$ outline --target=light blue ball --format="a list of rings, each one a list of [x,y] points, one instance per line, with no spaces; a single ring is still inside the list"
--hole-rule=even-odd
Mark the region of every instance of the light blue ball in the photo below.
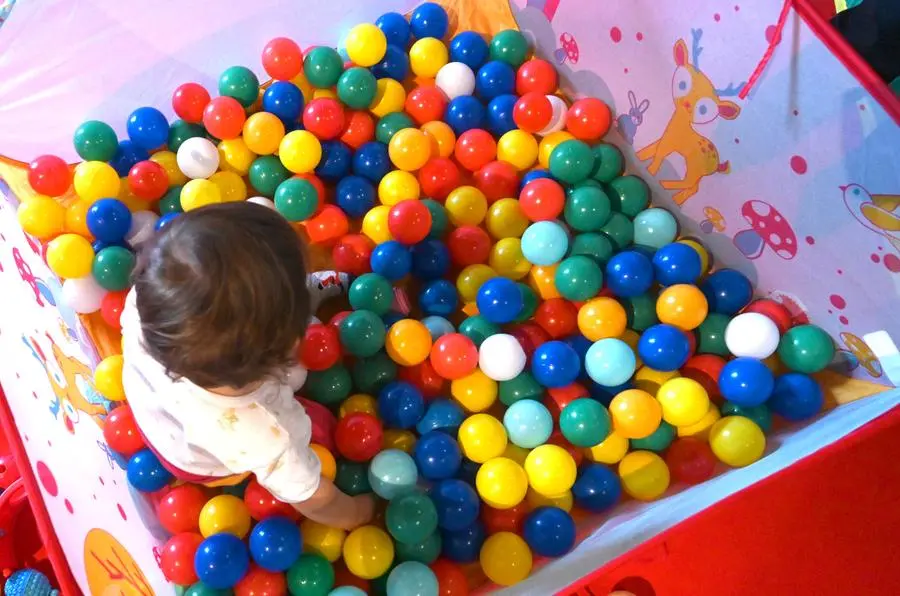
[[[654,249],[658,249],[674,241],[677,236],[678,227],[676,219],[669,211],[661,208],[649,208],[638,213],[634,220],[634,241],[635,245],[650,247]]]
[[[364,591],[354,586],[341,586],[334,589],[328,593],[328,596],[367,596]]]
[[[445,318],[437,315],[432,315],[425,318],[421,321],[429,331],[433,342],[444,335],[450,334],[455,332],[455,329],[452,323]]]
[[[418,471],[414,459],[408,454],[398,449],[388,449],[377,454],[372,460],[369,466],[368,475],[369,481],[373,491],[382,498],[389,500],[412,491],[415,487],[418,479]]]
[[[438,581],[433,571],[425,564],[415,561],[406,561],[396,566],[389,574],[386,586],[389,596],[438,596]]]
[[[537,401],[529,399],[523,399],[511,405],[504,415],[503,422],[507,432],[509,440],[517,446],[525,448],[534,448],[543,444],[549,439],[553,429],[553,419],[550,413],[544,405]]]
[[[597,341],[589,348],[585,357],[585,367],[590,378],[600,385],[609,387],[621,385],[628,381],[635,372],[636,364],[635,354],[629,345],[620,339],[608,338]]]
[[[526,229],[521,239],[521,247],[523,254],[528,261],[538,266],[547,266],[558,262],[565,256],[568,249],[569,240],[565,230],[560,224],[552,221],[541,221],[532,224]]]

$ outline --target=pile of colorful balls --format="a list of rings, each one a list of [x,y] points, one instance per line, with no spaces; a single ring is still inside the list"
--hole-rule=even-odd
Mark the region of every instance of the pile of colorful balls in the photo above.
[[[122,391],[120,355],[106,358],[96,370],[95,383],[104,396],[123,403],[108,415],[104,432],[110,447],[128,459],[128,478],[136,489],[157,494],[159,521],[172,535],[160,553],[163,573],[192,596],[232,593],[348,596],[370,592],[392,595],[464,595],[481,580],[509,586],[529,577],[536,557],[561,557],[574,546],[577,520],[608,513],[623,499],[658,500],[673,486],[699,483],[725,467],[749,466],[763,456],[772,426],[815,416],[823,406],[822,389],[810,376],[830,363],[833,342],[818,326],[794,324],[790,313],[774,300],[752,301],[751,283],[736,270],[709,271],[709,255],[697,241],[678,237],[677,220],[664,209],[650,207],[648,186],[638,177],[624,174],[621,151],[601,140],[610,127],[610,109],[597,98],[569,100],[559,95],[557,74],[550,62],[534,57],[520,32],[504,30],[489,40],[470,30],[448,37],[448,14],[438,5],[426,2],[407,18],[393,12],[349,31],[345,57],[332,47],[301,49],[291,39],[275,38],[263,49],[262,64],[273,80],[262,84],[250,69],[236,65],[223,71],[216,98],[194,82],[174,92],[175,123],[151,106],[133,111],[121,142],[107,123],[86,121],[75,133],[75,147],[84,160],[71,171],[59,157],[41,156],[31,164],[30,183],[41,194],[20,206],[19,218],[25,231],[47,241],[46,261],[63,283],[65,299],[78,313],[98,312],[115,329],[135,261],[134,250],[180,213],[218,202],[248,200],[273,208],[303,229],[312,243],[332,247],[334,267],[351,275],[348,310],[309,328],[297,358],[310,370],[300,393],[316,427],[314,447],[326,475],[348,494],[376,493],[386,505],[377,522],[348,533],[305,520],[255,483],[215,490],[189,485],[169,487],[172,479],[141,440]],[[72,186],[78,198],[65,207],[56,198]]]

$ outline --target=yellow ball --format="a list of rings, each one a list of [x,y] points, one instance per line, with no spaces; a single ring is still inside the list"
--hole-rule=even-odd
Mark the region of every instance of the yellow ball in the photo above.
[[[389,113],[402,111],[406,98],[406,92],[401,83],[393,79],[387,78],[377,79],[377,85],[375,98],[369,108],[372,113],[380,118]]]
[[[65,231],[83,236],[88,239],[92,239],[93,236],[87,226],[87,213],[91,206],[88,202],[81,200],[75,200],[66,208],[65,219]]]
[[[515,280],[520,280],[527,276],[531,269],[532,265],[525,257],[521,248],[521,241],[517,238],[505,238],[500,240],[492,247],[489,259],[489,264],[500,276]]]
[[[613,431],[599,444],[585,450],[586,456],[592,461],[598,463],[613,464],[619,462],[625,455],[629,448],[629,440],[621,435]]]
[[[207,205],[219,203],[223,202],[221,190],[218,185],[210,180],[202,179],[193,179],[183,186],[180,195],[180,201],[183,211],[189,211]]]
[[[509,509],[516,506],[524,500],[528,487],[528,478],[522,466],[510,459],[502,457],[496,457],[483,463],[476,474],[476,488],[478,493],[485,502],[492,507],[499,509]]]
[[[451,127],[443,121],[432,121],[426,123],[421,126],[421,130],[426,134],[430,144],[430,152],[431,156],[449,157],[453,154],[455,147],[456,137]]]
[[[748,418],[741,416],[728,416],[716,422],[710,430],[709,439],[710,447],[718,459],[727,465],[734,467],[742,467],[753,463],[760,459],[765,451],[766,443],[765,435],[758,425]]]
[[[84,277],[91,274],[94,252],[90,242],[85,238],[77,234],[69,233],[58,236],[49,242],[46,253],[48,266],[59,277],[70,279]]]
[[[499,457],[504,454],[508,444],[507,434],[504,425],[496,418],[488,414],[475,414],[465,419],[460,426],[458,433],[458,438],[461,450],[464,456],[475,463],[483,463],[491,459]]]
[[[201,535],[205,537],[221,533],[228,533],[242,539],[248,534],[251,524],[249,512],[243,500],[235,496],[227,494],[223,494],[214,497],[207,502],[201,510],[199,518],[199,527]]]
[[[657,398],[662,408],[664,420],[674,426],[687,426],[697,423],[709,410],[710,401],[706,390],[697,382],[691,379],[683,377],[678,377],[667,381],[662,385],[657,393]]]
[[[302,71],[296,76],[289,81],[297,86],[301,91],[304,100],[304,104],[309,102],[313,97],[314,89],[305,76],[305,75]]]
[[[549,161],[550,155],[557,145],[565,141],[575,139],[574,135],[566,131],[558,131],[543,137],[539,144],[538,153],[538,160],[541,167],[546,169],[549,168]]]
[[[560,508],[567,512],[571,512],[573,505],[573,495],[571,491],[567,491],[559,495],[549,496],[543,495],[529,488],[526,497],[526,502],[531,510],[541,507],[547,506]]]
[[[411,431],[399,429],[386,429],[383,433],[383,449],[395,449],[403,451],[412,455],[416,442],[416,437]]]
[[[328,88],[326,89],[318,88],[313,91],[313,99],[327,98],[330,99],[338,99],[337,93],[334,89]]]
[[[531,488],[540,494],[552,496],[562,494],[570,490],[575,481],[577,473],[577,466],[571,455],[562,447],[552,444],[546,444],[534,448],[527,456],[524,467]]]
[[[387,40],[385,34],[375,25],[368,23],[356,25],[351,29],[345,41],[345,45],[349,59],[356,65],[368,68],[380,62],[384,57],[387,46]]]
[[[114,168],[105,162],[87,161],[77,165],[74,171],[73,184],[76,194],[82,199],[91,203],[101,198],[117,197],[121,183],[120,179]]]
[[[390,207],[386,205],[378,205],[368,211],[364,217],[361,228],[363,234],[372,240],[376,245],[391,240],[392,236],[389,230],[388,223],[388,219],[390,211]]]
[[[476,226],[481,224],[487,214],[488,202],[483,192],[474,186],[461,186],[449,192],[444,205],[451,223],[455,226],[469,225]]]
[[[118,196],[116,198],[128,207],[129,210],[134,213],[151,209],[149,202],[136,196],[132,191],[126,179],[122,179]]]
[[[310,448],[315,454],[320,461],[321,475],[331,480],[334,480],[336,473],[336,461],[334,455],[323,445],[315,443],[310,443]]]
[[[494,239],[514,238],[520,238],[530,223],[522,211],[517,198],[503,198],[492,204],[487,212],[486,223],[487,230]]]
[[[531,551],[524,539],[513,533],[504,531],[489,536],[482,546],[479,559],[482,569],[487,577],[494,583],[504,586],[511,586],[526,579],[530,574],[533,563],[533,559]]]
[[[282,163],[288,170],[294,173],[307,173],[312,172],[321,160],[322,152],[320,141],[311,133],[305,130],[297,130],[284,135],[279,145],[279,156]]]
[[[408,172],[400,170],[394,170],[385,175],[378,184],[378,194],[380,202],[384,205],[392,206],[404,200],[415,199],[419,198],[420,194],[420,186],[418,181],[414,175]]]
[[[679,371],[658,371],[647,366],[643,366],[636,371],[633,381],[634,387],[655,396],[663,384],[669,380],[675,378],[680,377]]]
[[[399,130],[389,141],[389,156],[393,164],[399,169],[412,172],[417,170],[424,166],[430,158],[431,148],[430,140],[425,133],[418,129],[412,128]]]
[[[530,287],[535,291],[542,300],[547,300],[553,298],[557,298],[561,296],[555,284],[555,275],[558,265],[555,264],[547,266],[535,266],[531,269],[528,279]]]
[[[468,412],[481,412],[488,409],[496,401],[498,393],[498,383],[483,373],[479,368],[474,371],[465,377],[451,381],[451,394]]]
[[[375,526],[370,525],[360,527],[352,531],[346,538],[343,545],[343,557],[348,570],[356,576],[365,579],[373,579],[382,575],[389,569],[394,557],[394,549],[392,540],[385,531]]]
[[[447,48],[443,42],[436,38],[430,37],[426,37],[416,41],[409,50],[410,66],[413,73],[417,76],[425,78],[434,78],[442,67],[448,63],[449,56]]]
[[[227,171],[218,171],[208,179],[218,187],[223,202],[238,202],[247,199],[247,186],[242,177],[235,172]]]
[[[54,199],[43,195],[37,195],[19,205],[17,212],[17,219],[23,231],[41,240],[47,240],[64,232],[66,220],[66,209]]]
[[[373,396],[359,393],[350,396],[342,402],[339,408],[339,417],[342,418],[352,413],[365,413],[377,417],[377,402]]]
[[[710,257],[708,252],[704,246],[697,240],[690,238],[682,238],[677,240],[678,243],[684,244],[694,249],[700,257],[701,261],[701,275],[705,275],[709,271],[710,265]]]
[[[166,150],[157,152],[150,157],[150,161],[156,162],[163,167],[167,174],[169,186],[183,185],[188,179],[181,171],[177,164],[176,153]]]
[[[715,404],[711,403],[707,412],[700,420],[692,425],[677,427],[677,436],[682,437],[696,437],[704,440],[708,439],[709,432],[714,423],[721,419],[721,414],[718,408]]]
[[[102,360],[96,367],[94,373],[94,385],[98,392],[106,398],[112,401],[121,401],[125,399],[125,394],[122,379],[124,361],[122,355],[112,355]]]
[[[250,116],[245,120],[243,128],[243,139],[249,150],[259,155],[267,155],[275,153],[279,148],[281,140],[285,135],[285,126],[277,116],[268,112],[258,112]]]
[[[242,137],[235,138],[221,141],[218,146],[218,151],[220,159],[220,168],[224,171],[232,171],[242,176],[247,174],[253,162],[257,156],[250,150]]]
[[[457,278],[456,284],[457,290],[465,303],[470,303],[475,301],[478,292],[480,288],[485,282],[498,276],[498,275],[490,266],[482,264],[474,264],[466,267],[461,271]]]
[[[412,319],[404,319],[392,324],[385,338],[385,346],[387,354],[393,361],[402,366],[414,366],[420,364],[429,357],[432,345],[432,339],[428,328],[418,320]]]
[[[626,455],[619,464],[618,472],[622,482],[623,490],[632,498],[643,501],[652,501],[662,496],[670,484],[670,473],[667,465],[663,459],[655,453],[648,451],[635,451]]]
[[[532,135],[522,130],[514,129],[502,135],[498,142],[497,159],[502,161],[506,161],[521,171],[527,170],[535,164],[538,154],[538,143]]]
[[[306,519],[301,523],[301,533],[305,552],[319,555],[333,563],[339,559],[342,553],[342,549],[347,533],[342,529],[328,526]]]

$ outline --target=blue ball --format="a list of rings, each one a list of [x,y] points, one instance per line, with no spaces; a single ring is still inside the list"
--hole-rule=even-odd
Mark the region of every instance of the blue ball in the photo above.
[[[525,173],[522,177],[520,188],[522,188],[527,184],[532,181],[539,179],[549,179],[553,180],[553,177],[549,170],[543,169],[534,169]]]
[[[366,596],[366,592],[355,586],[350,586],[347,585],[343,586],[339,586],[328,592],[327,596]]]
[[[421,436],[415,445],[414,456],[420,475],[429,480],[440,480],[452,478],[459,470],[462,460],[460,448],[456,440],[444,432],[438,431],[431,431]]]
[[[574,349],[577,354],[578,354],[579,360],[583,362],[589,349],[593,343],[581,334],[576,334],[571,336],[564,338],[564,342]]]
[[[483,128],[485,120],[485,108],[479,100],[470,95],[462,95],[451,100],[448,104],[445,110],[444,120],[452,129],[457,136],[469,130],[479,128]]]
[[[639,339],[638,346],[638,353],[645,365],[655,370],[669,372],[677,370],[683,366],[690,356],[690,345],[689,340],[685,332],[671,325],[665,324],[657,324],[646,329]]]
[[[556,507],[542,506],[532,511],[525,520],[523,531],[523,537],[534,553],[541,556],[550,557],[559,557],[567,553],[575,544],[575,524],[571,516],[564,510]]]
[[[488,62],[478,69],[476,74],[475,89],[476,93],[482,100],[489,101],[499,96],[504,95],[515,94],[515,88],[516,74],[511,66],[504,62],[494,60]]]
[[[601,513],[611,508],[619,501],[622,491],[621,483],[617,474],[610,468],[601,464],[591,463],[583,465],[572,488],[574,500],[578,506],[593,513]]]
[[[572,383],[578,378],[582,371],[581,360],[577,351],[570,345],[562,341],[550,341],[537,347],[532,357],[531,372],[535,379],[542,385],[549,388],[564,387]]]
[[[449,25],[449,18],[447,13],[444,8],[433,2],[426,2],[414,9],[410,18],[410,29],[413,35],[418,39],[426,37],[433,37],[442,40],[447,33]]]
[[[390,311],[384,314],[381,318],[385,325],[385,328],[388,329],[395,323],[408,317],[404,314],[396,311]]]
[[[398,242],[393,240],[379,244],[374,248],[370,257],[370,265],[373,272],[383,276],[390,281],[398,281],[408,275],[412,266],[412,257],[409,248]]]
[[[404,48],[397,45],[389,44],[386,49],[385,56],[381,61],[370,68],[371,72],[377,79],[390,78],[399,81],[405,80],[409,73],[409,58]]]
[[[304,108],[304,102],[302,91],[293,83],[286,81],[275,81],[264,91],[262,102],[262,109],[275,115],[284,122],[291,123],[296,122]]]
[[[157,221],[154,227],[156,231],[160,231],[170,223],[176,218],[183,214],[181,213],[176,213],[172,212],[161,216]]]
[[[553,418],[549,411],[541,402],[530,399],[523,399],[510,405],[503,417],[503,423],[510,441],[517,446],[528,449],[534,448],[547,442],[553,431]]]
[[[368,471],[368,480],[373,491],[379,496],[388,500],[407,494],[415,489],[418,478],[418,471],[415,462],[411,456],[405,452],[398,449],[386,449],[375,456],[370,463]]]
[[[727,363],[721,371],[718,380],[718,384],[723,397],[727,400],[739,406],[750,407],[761,405],[771,396],[775,385],[775,379],[771,371],[764,363],[757,359],[746,357],[739,357]]]
[[[430,282],[423,288],[419,296],[419,305],[425,315],[435,315],[443,317],[448,317],[455,313],[458,305],[458,296],[454,284],[447,280],[443,279],[438,279]]]
[[[254,562],[264,569],[275,572],[282,572],[288,569],[300,557],[302,550],[302,542],[301,533],[297,523],[282,515],[265,519],[256,524],[250,534],[249,539],[249,551]]]
[[[88,228],[95,238],[106,243],[113,244],[121,242],[125,237],[130,229],[132,221],[132,215],[128,207],[118,199],[112,198],[104,198],[93,203],[86,214],[86,222]]]
[[[486,533],[482,523],[477,521],[459,531],[442,531],[442,555],[452,561],[460,563],[471,563],[478,560],[481,548],[486,538]]]
[[[403,15],[396,12],[389,12],[382,15],[375,21],[375,25],[384,33],[388,44],[392,44],[406,49],[410,36],[410,27],[409,23]]]
[[[528,261],[538,266],[548,266],[559,262],[565,255],[568,249],[569,240],[565,230],[559,223],[552,221],[540,221],[532,224],[526,229],[521,239],[521,247],[523,254]]]
[[[386,583],[386,594],[400,596],[437,595],[439,588],[438,581],[434,572],[423,562],[408,560],[399,564],[390,571]]]
[[[435,399],[429,403],[427,410],[421,420],[417,423],[416,428],[417,432],[422,435],[431,431],[441,431],[456,436],[458,430],[465,418],[465,414],[457,402],[447,399]]]
[[[335,202],[349,217],[354,218],[362,217],[375,205],[376,197],[376,190],[371,181],[361,176],[353,175],[345,177],[338,182],[335,189]]]
[[[436,509],[438,517],[438,524],[441,529],[453,532],[462,531],[476,523],[480,510],[480,500],[474,488],[462,480],[456,479],[446,479],[435,483],[431,489],[429,494]]]
[[[215,589],[224,590],[232,587],[246,575],[250,564],[247,548],[241,539],[230,533],[219,533],[208,537],[202,542],[195,554],[194,563],[196,573],[205,586]]]
[[[492,323],[505,324],[515,320],[524,307],[524,299],[521,288],[513,281],[502,277],[497,277],[487,281],[479,288],[476,298],[476,304],[479,310],[479,314]]]
[[[126,126],[128,136],[135,145],[146,150],[155,149],[167,143],[169,128],[169,124],[164,114],[155,108],[145,106],[137,109],[129,116]]]
[[[614,255],[606,265],[606,277],[607,287],[618,297],[628,298],[638,296],[648,291],[652,285],[654,280],[653,264],[647,256],[635,250],[628,250]]]
[[[413,428],[421,419],[425,412],[424,398],[420,390],[410,383],[395,381],[384,386],[379,393],[377,400],[379,414],[386,427],[405,429]]]
[[[707,277],[699,287],[707,298],[710,311],[733,316],[748,304],[752,297],[752,287],[749,280],[741,273],[732,269],[720,269]]]
[[[449,270],[451,261],[449,251],[445,244],[435,239],[427,239],[413,246],[412,251],[413,264],[412,272],[415,277],[424,281],[429,281],[443,278]]]
[[[629,381],[636,368],[636,359],[632,348],[622,340],[614,338],[605,338],[594,343],[588,350],[584,360],[586,372],[591,379],[598,384],[607,387],[619,386]]]
[[[459,62],[465,64],[475,72],[487,61],[489,54],[489,48],[487,43],[483,37],[478,33],[474,31],[464,31],[454,36],[450,43],[449,52],[449,57],[451,62]]]
[[[805,374],[792,372],[780,376],[776,379],[773,392],[767,403],[770,410],[789,421],[794,422],[801,421],[816,415],[821,411],[824,405],[824,396],[821,388],[817,381]]]
[[[487,128],[495,137],[499,137],[508,132],[517,128],[513,116],[513,109],[518,99],[517,95],[508,94],[495,97],[488,103],[487,112]]]
[[[451,322],[442,316],[436,315],[429,315],[422,319],[422,322],[428,330],[432,340],[435,341],[441,337],[455,332],[455,328]]]
[[[480,468],[480,464],[465,458],[464,458],[459,471],[456,476],[456,478],[463,481],[471,486],[475,486],[477,474]]]
[[[661,285],[666,286],[681,284],[694,284],[701,274],[702,262],[698,253],[688,245],[677,242],[673,242],[662,247],[653,255],[652,260],[656,279]]]
[[[340,180],[350,173],[353,152],[347,145],[338,140],[321,142],[322,155],[318,165],[315,167],[315,174],[320,177],[323,181],[334,183]]]
[[[126,472],[129,483],[137,490],[143,492],[154,492],[160,490],[170,483],[174,477],[162,464],[157,456],[150,449],[146,448],[134,454],[128,462]]]
[[[148,160],[150,156],[147,151],[130,140],[120,140],[116,152],[109,163],[116,171],[120,177],[126,177],[133,166],[138,162]]]
[[[391,163],[386,145],[376,141],[371,141],[362,145],[355,153],[352,160],[352,168],[353,174],[367,179],[376,184],[392,169]]]

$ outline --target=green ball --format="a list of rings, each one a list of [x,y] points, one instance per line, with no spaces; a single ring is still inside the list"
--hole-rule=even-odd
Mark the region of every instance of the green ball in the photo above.
[[[349,354],[359,357],[372,357],[383,348],[386,331],[384,323],[380,317],[373,312],[365,310],[358,310],[351,313],[341,321],[339,329],[341,344]]]
[[[112,127],[103,121],[91,120],[83,123],[76,129],[73,140],[76,152],[84,161],[108,161],[113,159],[118,148],[118,142],[116,134]]]
[[[500,328],[496,325],[480,315],[467,317],[459,326],[458,331],[470,339],[478,348],[487,337],[500,333]]]
[[[386,508],[385,521],[387,529],[397,542],[409,544],[415,544],[424,541],[437,530],[438,520],[436,508],[429,497],[421,493],[415,492],[391,500]]]
[[[314,185],[307,179],[292,177],[281,182],[275,190],[274,199],[276,210],[290,222],[298,222],[306,220],[313,215],[318,207],[318,194]]]
[[[384,116],[377,122],[375,132],[376,140],[387,145],[395,134],[401,130],[408,128],[414,128],[415,126],[411,118],[403,112],[392,112]]]
[[[350,287],[348,295],[351,307],[355,310],[370,310],[380,316],[385,315],[390,309],[394,299],[393,289],[390,282],[381,275],[373,273],[367,273],[354,280]]]
[[[726,400],[721,409],[721,414],[723,417],[730,416],[743,416],[755,422],[765,434],[770,433],[772,426],[772,415],[770,410],[764,403],[756,406],[740,406]]]
[[[596,296],[602,288],[603,282],[603,274],[599,265],[589,257],[581,255],[565,258],[557,268],[554,279],[556,287],[562,296],[569,300],[576,301],[584,301]]]
[[[337,83],[337,93],[340,100],[350,108],[360,110],[367,109],[375,99],[377,88],[377,82],[375,77],[368,69],[360,67],[353,67],[343,72]]]
[[[656,312],[656,302],[654,298],[648,294],[644,294],[621,300],[621,303],[625,310],[627,323],[628,328],[638,332],[642,332],[648,328],[658,323],[658,318]]]
[[[595,164],[591,175],[594,180],[607,184],[611,182],[617,177],[621,175],[624,170],[624,160],[621,151],[613,145],[606,143],[600,143],[591,148],[595,158]]]
[[[639,439],[632,439],[630,444],[633,450],[647,450],[659,453],[665,450],[673,441],[676,435],[676,429],[670,424],[662,420],[660,426],[649,436]]]
[[[617,252],[623,250],[632,244],[634,237],[634,229],[632,221],[627,217],[621,213],[613,211],[608,222],[601,228],[601,232],[605,234],[612,242]]]
[[[358,392],[376,396],[382,388],[396,378],[397,372],[397,365],[382,351],[370,357],[357,359],[353,366],[352,373],[353,382]]]
[[[222,487],[222,492],[229,495],[234,496],[238,498],[243,499],[244,495],[246,491],[246,488],[249,483],[250,479],[246,479],[238,484],[227,486]]]
[[[160,215],[165,215],[171,213],[182,213],[183,211],[180,200],[182,185],[177,185],[169,188],[160,200],[158,204]]]
[[[323,46],[319,46],[307,52],[304,61],[303,68],[306,79],[313,87],[322,88],[329,88],[336,85],[343,71],[343,60],[335,49]]]
[[[830,364],[834,356],[835,351],[832,339],[823,329],[814,325],[801,325],[789,329],[782,337],[777,352],[780,359],[785,366],[794,371],[809,374],[820,371]]]
[[[498,392],[501,403],[507,406],[524,399],[529,399],[540,401],[543,396],[544,390],[542,386],[536,381],[529,371],[523,371],[511,380],[499,382],[499,387]]]
[[[92,267],[92,274],[98,285],[109,291],[120,291],[129,287],[131,275],[136,263],[135,255],[126,248],[118,246],[109,246],[99,251],[94,257]]]
[[[278,157],[273,155],[258,156],[252,163],[249,169],[248,175],[249,181],[253,188],[261,195],[272,198],[280,184],[290,178],[291,174],[284,166]]]
[[[327,406],[339,404],[351,394],[352,382],[350,373],[345,366],[338,364],[322,371],[309,371],[303,390],[306,397]]]
[[[614,252],[614,248],[611,240],[605,234],[589,232],[578,234],[574,237],[570,245],[568,256],[572,256],[583,255],[591,258],[599,264],[604,265],[610,260]]]
[[[521,323],[530,319],[537,309],[539,300],[537,294],[529,285],[517,281],[517,285],[522,292],[523,302],[523,307],[520,313],[513,322],[516,323]]]
[[[648,207],[650,200],[649,186],[640,178],[632,175],[617,177],[609,183],[611,205],[613,210],[622,213],[630,218],[634,218],[640,212]]]
[[[599,231],[610,218],[611,210],[610,202],[602,188],[582,183],[567,194],[564,211],[565,220],[573,229],[579,232],[592,232]]]
[[[725,331],[727,326],[731,319],[728,315],[717,313],[709,313],[705,320],[698,326],[696,334],[698,339],[697,352],[700,354],[714,354],[728,358],[730,354],[725,342]]]
[[[437,560],[440,555],[442,544],[441,536],[439,532],[435,532],[419,543],[407,544],[400,542],[395,542],[395,549],[398,560],[403,561],[416,561],[428,565]]]
[[[287,571],[286,578],[289,592],[293,595],[314,596],[327,596],[333,587],[335,580],[334,570],[330,562],[322,556],[308,553],[302,555]]]
[[[520,31],[509,29],[497,33],[492,39],[490,43],[490,59],[504,62],[516,69],[524,63],[527,57],[529,50],[528,41]]]
[[[220,75],[218,83],[218,88],[220,96],[227,96],[236,99],[244,108],[248,108],[255,103],[259,96],[259,81],[255,74],[248,68],[241,66],[233,66],[228,68]]]
[[[610,433],[611,428],[609,415],[605,407],[596,400],[589,398],[579,398],[566,405],[560,414],[559,421],[560,430],[565,438],[573,445],[577,447],[593,447],[602,442]]]
[[[445,235],[449,226],[449,219],[446,210],[442,204],[432,199],[421,199],[421,203],[427,207],[431,215],[431,227],[427,237],[431,239],[442,239]]]
[[[234,592],[229,589],[215,589],[207,586],[201,582],[197,582],[186,589],[183,596],[231,596]]]
[[[176,120],[170,124],[167,140],[167,146],[170,151],[177,152],[181,145],[188,139],[198,137],[207,137],[206,129],[201,125],[194,123],[189,123],[182,120]]]
[[[590,175],[594,167],[594,156],[590,147],[584,142],[572,139],[558,144],[550,154],[549,167],[551,174],[558,180],[570,184],[576,184],[586,180]]]
[[[368,465],[365,463],[360,463],[342,459],[336,460],[336,472],[334,483],[340,490],[351,496],[355,496],[372,492],[368,477]]]

